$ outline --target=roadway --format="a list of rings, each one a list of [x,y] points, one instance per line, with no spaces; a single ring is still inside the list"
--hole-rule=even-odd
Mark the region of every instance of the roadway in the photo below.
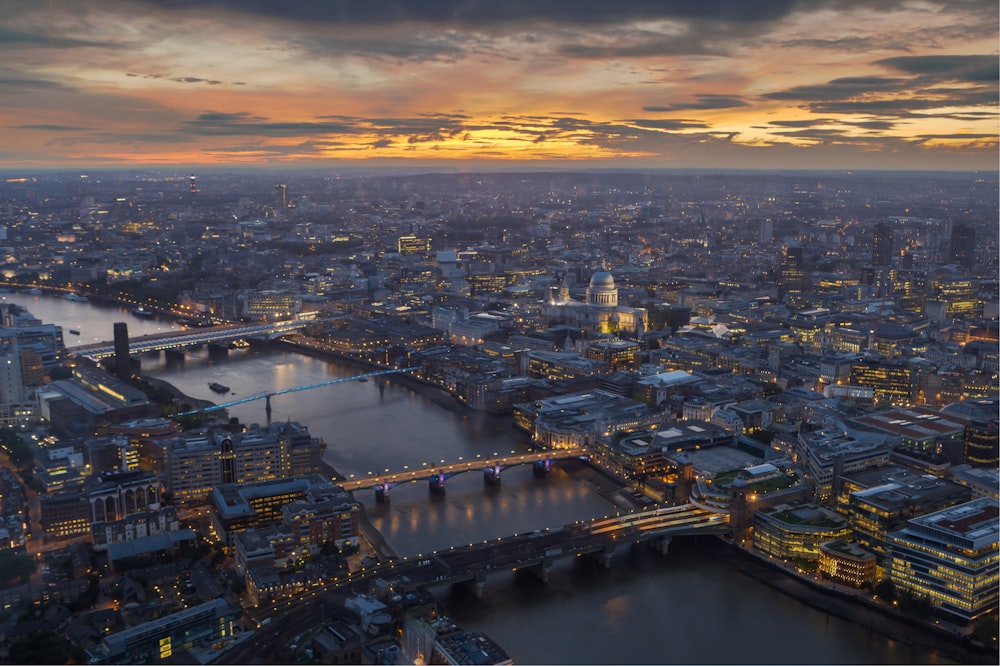
[[[498,467],[503,468],[534,463],[538,461],[588,457],[589,453],[585,448],[554,450],[526,453],[517,453],[513,451],[509,454],[481,457],[477,455],[476,459],[447,463],[442,460],[439,464],[424,463],[418,468],[411,469],[407,466],[402,470],[395,472],[387,470],[379,475],[369,471],[369,476],[360,478],[351,478],[337,483],[347,491],[352,491],[380,486],[391,486],[423,479],[429,479],[443,475],[446,478],[460,473],[477,470],[483,471]]]

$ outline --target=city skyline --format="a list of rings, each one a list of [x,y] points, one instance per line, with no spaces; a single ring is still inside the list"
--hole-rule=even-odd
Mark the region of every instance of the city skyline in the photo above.
[[[0,30],[2,123],[8,130],[1,160],[8,168],[189,166],[411,166],[425,168],[523,168],[896,169],[997,170],[998,10],[995,2],[857,2],[661,2],[636,0],[616,3],[510,2],[274,2],[69,0],[57,3],[5,2]]]

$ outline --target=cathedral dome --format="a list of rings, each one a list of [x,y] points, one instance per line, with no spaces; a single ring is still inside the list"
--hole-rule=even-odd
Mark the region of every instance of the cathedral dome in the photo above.
[[[602,269],[595,272],[592,277],[587,292],[587,304],[603,308],[615,308],[618,304],[618,291],[615,285],[613,277],[608,271]]]
[[[614,289],[615,285],[614,280],[610,272],[603,270],[598,270],[593,275],[590,282],[590,287],[593,289]]]

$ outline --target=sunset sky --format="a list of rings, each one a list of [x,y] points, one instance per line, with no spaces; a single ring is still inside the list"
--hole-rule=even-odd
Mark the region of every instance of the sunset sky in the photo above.
[[[998,169],[998,0],[279,0],[1,0],[0,7],[0,127],[1,168],[230,165],[301,166],[361,165],[457,168],[574,167],[760,169]]]

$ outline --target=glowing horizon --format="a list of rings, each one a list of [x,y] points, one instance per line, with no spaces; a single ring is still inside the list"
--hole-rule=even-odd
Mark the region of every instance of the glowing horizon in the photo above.
[[[1,163],[8,168],[130,166],[300,166],[355,165],[560,164],[646,168],[998,169],[998,10],[995,2],[887,1],[874,9],[864,0],[823,1],[623,0],[615,3],[432,1],[103,0],[17,1],[2,5],[0,117],[6,131]]]

